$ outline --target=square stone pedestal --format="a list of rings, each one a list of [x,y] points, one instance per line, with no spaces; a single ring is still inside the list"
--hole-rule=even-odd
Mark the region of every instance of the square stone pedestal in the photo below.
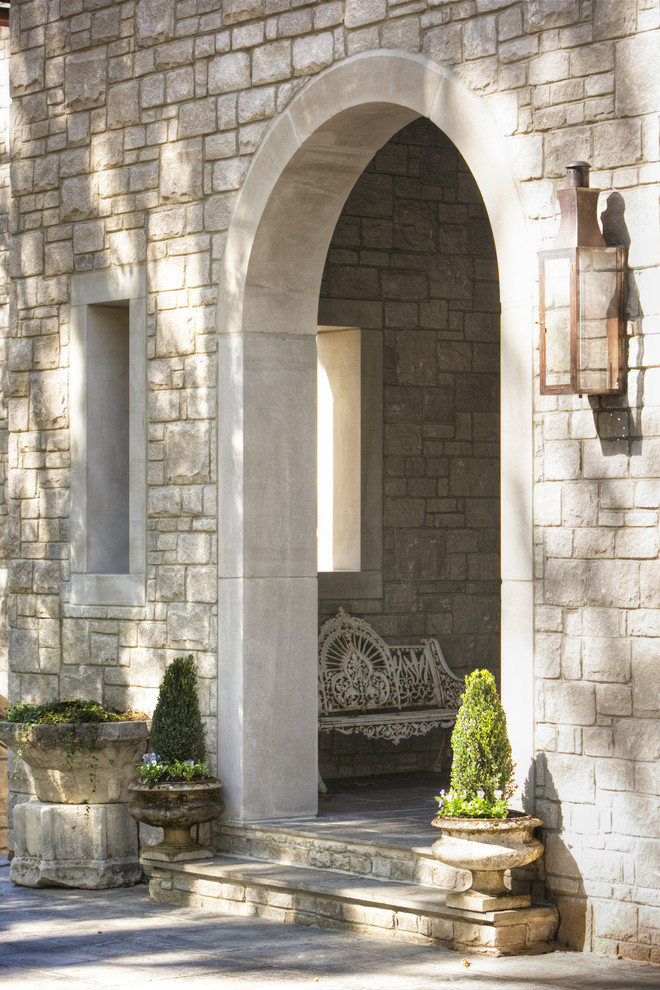
[[[136,823],[128,813],[128,803],[75,805],[47,803],[34,799],[16,806],[13,813],[14,823],[15,853],[10,865],[10,878],[16,884],[29,887],[62,886],[91,889],[133,885],[141,879],[142,872],[138,856],[138,832]]]

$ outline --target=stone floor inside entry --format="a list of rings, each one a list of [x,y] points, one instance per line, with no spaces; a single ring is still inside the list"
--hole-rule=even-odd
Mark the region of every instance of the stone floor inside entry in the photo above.
[[[446,774],[402,774],[327,782],[328,794],[319,794],[319,809],[317,818],[299,820],[297,826],[321,837],[392,844],[410,848],[423,847],[428,849],[438,836],[437,830],[430,824],[436,813],[437,805],[435,797],[441,789],[449,786]],[[279,824],[292,826],[293,822]]]

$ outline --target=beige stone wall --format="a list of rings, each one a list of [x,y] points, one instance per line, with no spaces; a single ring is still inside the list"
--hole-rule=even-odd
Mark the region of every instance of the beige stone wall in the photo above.
[[[658,165],[658,0],[409,0],[351,0],[304,4],[284,0],[143,0],[121,3],[99,0],[23,0],[12,9],[12,319],[5,380],[8,398],[8,499],[10,699],[39,700],[73,691],[150,709],[164,664],[179,652],[194,651],[202,669],[204,710],[214,746],[216,614],[215,563],[218,537],[215,455],[215,305],[225,237],[236,195],[269,124],[311,77],[344,58],[384,47],[432,58],[478,97],[496,122],[528,220],[528,244],[520,244],[521,257],[531,256],[554,235],[557,210],[555,192],[566,161],[584,157],[593,164],[592,185],[604,188],[608,236],[629,243],[629,389],[624,400],[540,399],[535,387],[536,464],[535,468],[538,802],[548,827],[547,884],[562,909],[562,937],[600,952],[657,960],[660,853],[658,802],[657,541],[660,416],[656,407],[659,323],[657,209]],[[134,264],[147,266],[148,570],[145,607],[71,605],[69,590],[69,347],[71,274]]]
[[[9,55],[8,28],[0,28],[0,360],[4,369],[6,363],[9,322],[9,286],[8,267],[9,239],[8,235],[10,202],[9,185]],[[8,432],[7,406],[3,382],[0,386],[0,719],[6,713],[8,686],[8,660],[7,651],[8,639],[6,601],[6,593],[8,566],[8,548],[7,505],[5,495],[5,484],[7,464]],[[0,855],[7,853],[7,822],[8,783],[7,774],[7,749],[0,743]]]

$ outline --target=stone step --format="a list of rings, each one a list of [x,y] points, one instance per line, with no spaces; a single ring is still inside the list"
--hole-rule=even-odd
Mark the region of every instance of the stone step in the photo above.
[[[281,863],[268,863],[237,856],[219,855],[208,861],[167,863],[144,859],[146,871],[150,873],[150,894],[153,900],[181,906],[201,907],[208,911],[260,917],[286,923],[347,931],[423,944],[434,944],[462,951],[496,955],[545,952],[552,948],[557,917],[555,907],[543,906],[481,913],[447,907],[443,890],[390,879],[386,880]]]
[[[419,846],[385,841],[377,831],[371,837],[361,821],[359,830],[365,834],[364,839],[348,835],[344,827],[340,836],[334,837],[315,820],[307,825],[299,822],[294,825],[220,824],[214,835],[214,847],[224,853],[267,862],[331,870],[355,876],[409,883],[448,890],[461,891],[469,887],[471,880],[469,872],[453,868],[440,863],[434,857],[429,846]]]

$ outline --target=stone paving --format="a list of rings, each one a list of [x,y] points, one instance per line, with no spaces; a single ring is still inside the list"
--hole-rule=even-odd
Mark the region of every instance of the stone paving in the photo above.
[[[444,990],[492,990],[505,987],[520,990],[630,990],[659,987],[660,972],[652,965],[559,951],[545,956],[490,959],[412,945],[347,934],[277,924],[271,921],[208,915],[200,909],[183,909],[149,902],[146,885],[102,891],[17,888],[10,883],[7,860],[0,860],[0,985],[31,990],[45,986],[100,988],[168,987],[185,982],[186,990],[275,986],[298,988],[324,987],[333,990],[432,990],[435,986]]]

